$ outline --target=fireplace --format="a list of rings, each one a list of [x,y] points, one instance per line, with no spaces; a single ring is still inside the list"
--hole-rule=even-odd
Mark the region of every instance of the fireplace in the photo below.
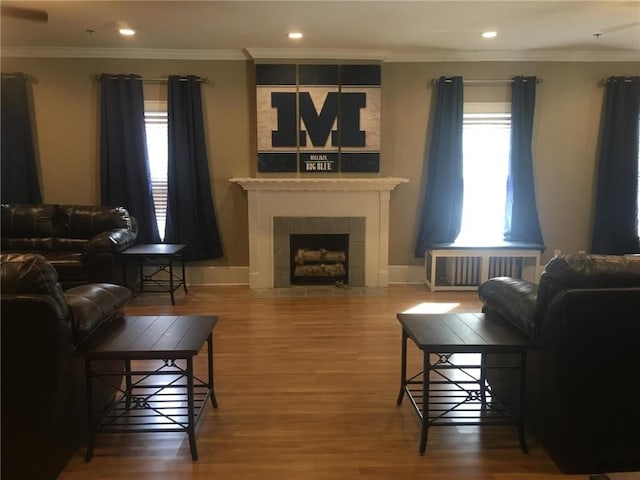
[[[230,178],[248,192],[249,250],[249,287],[254,288],[269,288],[290,286],[290,234],[349,234],[348,259],[349,284],[353,286],[384,287],[388,286],[389,193],[398,185],[409,181],[403,178],[382,177],[370,178],[247,178]]]
[[[287,287],[300,284],[333,284],[337,281],[341,281],[355,287],[361,287],[366,286],[365,281],[366,221],[365,217],[274,217],[273,222],[273,248],[274,270],[273,287]],[[344,271],[348,272],[348,278],[342,278],[333,280],[329,278],[313,280],[309,278],[292,280],[292,271],[295,265],[296,245],[292,243],[292,239],[305,239],[309,242],[300,247],[304,249],[340,251],[345,251]],[[314,236],[329,243],[324,243],[313,240]],[[319,264],[328,265],[320,259]],[[333,264],[337,254],[333,254]],[[309,255],[318,255],[313,252]]]
[[[319,285],[348,284],[348,254],[349,234],[291,234],[290,239],[290,285]]]

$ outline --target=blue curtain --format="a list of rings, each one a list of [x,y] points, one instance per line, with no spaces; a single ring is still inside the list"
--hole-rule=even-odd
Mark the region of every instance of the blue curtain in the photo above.
[[[142,243],[156,243],[160,241],[157,225],[151,187],[146,141],[142,80],[136,75],[114,75],[102,74],[100,78],[101,98],[100,177],[102,206],[123,206],[136,218],[138,225],[138,240]]]
[[[426,250],[431,244],[455,241],[460,231],[463,201],[463,170],[462,141],[463,119],[463,77],[440,77],[436,83],[434,116],[433,117],[429,152],[423,170],[427,176],[422,183],[425,187],[425,194],[420,216],[420,223],[415,250],[415,257],[423,257]]]
[[[28,99],[27,76],[23,73],[19,72],[11,74],[3,74],[1,84],[1,110],[0,114],[1,128],[1,203],[41,203],[42,199],[37,168]]]
[[[537,78],[533,77],[523,77],[519,76],[512,79],[511,118],[511,138],[505,219],[505,240],[515,242],[523,242],[543,245],[543,239],[539,223],[536,201],[533,169],[532,140]]]
[[[637,221],[638,211],[638,139],[640,108],[640,77],[611,77],[607,79],[604,102],[598,164],[594,228],[592,240],[592,252],[602,254],[620,254],[640,252]]]
[[[169,76],[168,89],[168,183],[167,216],[165,242],[186,244],[185,260],[197,260],[218,258],[223,255],[221,243],[214,209],[206,146],[201,97],[201,80],[194,76],[181,77],[177,76]]]

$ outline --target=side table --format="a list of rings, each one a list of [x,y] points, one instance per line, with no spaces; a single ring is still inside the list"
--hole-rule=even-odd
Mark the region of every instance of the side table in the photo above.
[[[188,293],[186,282],[186,274],[183,254],[186,244],[138,244],[121,252],[123,267],[123,277],[124,285],[127,285],[127,266],[130,261],[137,261],[138,273],[138,292],[170,292],[171,302],[175,306],[174,292],[182,286],[185,293]],[[181,276],[174,273],[173,262],[178,260],[181,264]],[[151,273],[144,273],[144,266],[155,268]],[[145,285],[153,285],[152,289],[145,288]],[[159,278],[164,274],[167,278]]]
[[[525,433],[525,380],[527,350],[531,343],[523,334],[512,327],[495,322],[487,321],[483,313],[435,314],[398,313],[397,317],[402,326],[401,381],[397,404],[401,404],[406,393],[421,423],[421,431],[419,452],[423,456],[426,449],[428,430],[432,425],[514,425],[518,428],[520,447],[524,454],[528,452]],[[520,377],[520,414],[516,416],[499,399],[492,395],[491,389],[486,380],[486,371],[490,368],[517,371]],[[412,376],[407,376],[407,348],[408,338],[423,352],[422,371]],[[506,361],[500,365],[485,366],[484,357],[486,353],[505,354],[518,354],[519,361],[513,363]],[[457,361],[458,354],[480,354],[481,362]]]
[[[93,457],[96,433],[184,432],[188,434],[192,460],[198,459],[195,435],[195,427],[209,399],[213,407],[218,408],[213,383],[213,330],[218,320],[218,316],[137,316],[117,319],[105,327],[105,331],[98,338],[87,345],[84,351],[85,362],[89,435],[85,461],[89,462]],[[92,409],[92,399],[94,384],[102,379],[121,378],[123,371],[105,371],[100,368],[100,360],[124,360],[124,385],[110,410],[101,418],[97,418]],[[194,373],[194,358],[206,341],[207,345],[207,379],[199,379]],[[158,360],[162,363],[157,367],[150,366],[131,369],[134,360]]]

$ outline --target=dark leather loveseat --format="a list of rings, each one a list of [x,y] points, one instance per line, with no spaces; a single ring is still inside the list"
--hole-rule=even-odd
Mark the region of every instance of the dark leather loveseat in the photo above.
[[[2,204],[1,209],[1,252],[40,253],[57,271],[63,288],[93,282],[122,283],[123,273],[118,253],[136,243],[137,230],[135,221],[123,207],[44,204]]]
[[[131,294],[127,288],[113,284],[89,284],[75,287],[63,292],[58,281],[56,270],[39,255],[29,254],[1,254],[0,259],[1,285],[1,475],[3,480],[55,479],[69,459],[81,446],[87,433],[86,389],[84,363],[81,351],[86,342],[99,335],[104,325],[122,316],[122,309]],[[104,412],[111,405],[122,378],[117,375],[108,381],[94,384],[93,407],[95,412]],[[120,362],[107,362],[99,368],[108,368],[114,372],[123,371],[124,365]]]
[[[489,280],[479,287],[479,295],[484,305],[483,310],[488,318],[511,323],[530,336],[535,347],[528,352],[527,366],[526,419],[527,427],[564,473],[595,473],[640,470],[640,409],[637,402],[640,389],[640,256],[605,256],[580,254],[554,257],[546,266],[538,285],[521,280],[503,277]],[[487,377],[494,394],[517,411],[518,380],[490,370]],[[487,364],[499,363],[501,359],[487,355]]]

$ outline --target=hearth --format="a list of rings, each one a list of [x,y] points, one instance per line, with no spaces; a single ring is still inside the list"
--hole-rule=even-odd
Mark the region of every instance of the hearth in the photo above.
[[[315,285],[348,284],[348,258],[349,234],[290,234],[290,285]]]

